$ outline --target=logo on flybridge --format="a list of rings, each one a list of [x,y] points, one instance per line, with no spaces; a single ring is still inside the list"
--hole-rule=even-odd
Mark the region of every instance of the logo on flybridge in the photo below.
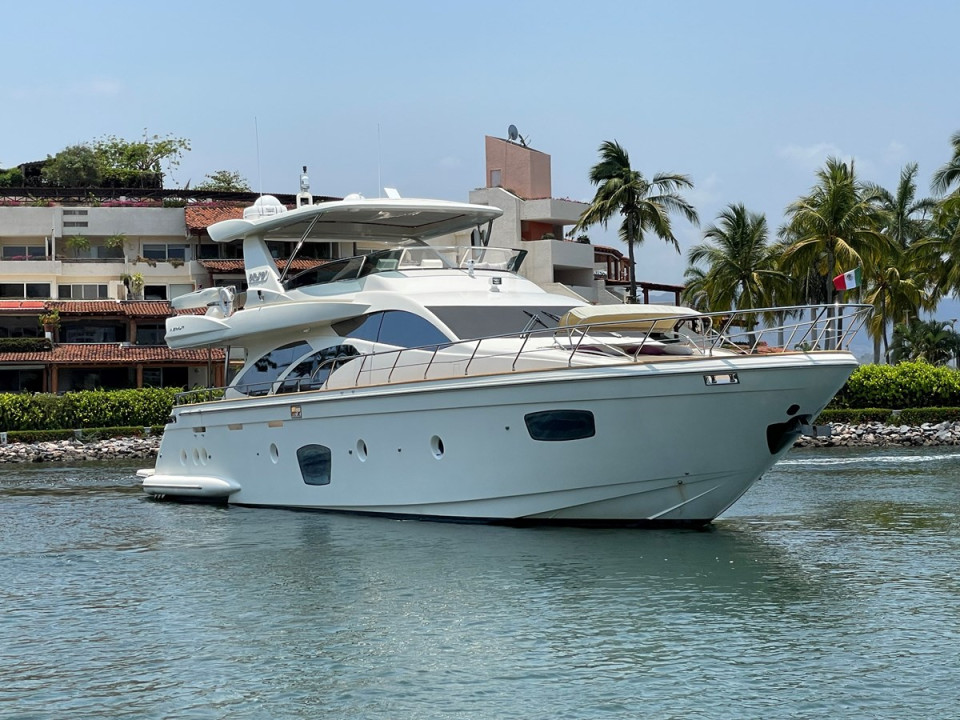
[[[248,273],[247,277],[248,285],[259,285],[265,283],[269,275],[268,270],[263,270],[261,271],[256,271]]]

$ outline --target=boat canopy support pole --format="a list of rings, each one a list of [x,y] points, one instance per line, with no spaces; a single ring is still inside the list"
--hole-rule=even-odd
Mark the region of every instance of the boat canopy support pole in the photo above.
[[[319,219],[320,215],[316,214],[301,237],[287,261],[280,276],[279,281],[282,284],[291,266],[293,261],[299,252],[304,242],[311,232]]]

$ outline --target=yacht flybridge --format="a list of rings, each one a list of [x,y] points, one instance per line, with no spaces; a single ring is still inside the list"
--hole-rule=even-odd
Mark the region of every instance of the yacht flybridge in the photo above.
[[[526,251],[488,247],[489,226],[502,212],[494,207],[430,200],[353,198],[287,210],[267,196],[243,219],[211,225],[209,235],[218,242],[242,241],[247,289],[208,288],[177,299],[174,306],[205,308],[205,314],[168,318],[166,340],[171,347],[242,347],[247,361],[227,388],[181,393],[166,427],[155,468],[142,471],[144,491],[160,497],[462,521],[596,525],[703,525],[715,519],[773,465],[843,384],[857,362],[846,348],[870,310],[864,306],[815,306],[707,314],[676,306],[633,305],[597,306],[547,292],[518,274]],[[295,275],[271,258],[268,241],[329,242],[342,257]],[[473,238],[473,244],[436,248],[425,241],[445,236]]]

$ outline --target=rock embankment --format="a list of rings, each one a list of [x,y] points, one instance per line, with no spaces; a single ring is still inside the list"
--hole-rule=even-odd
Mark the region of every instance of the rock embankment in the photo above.
[[[94,460],[138,459],[155,457],[159,448],[160,436],[141,437],[116,438],[99,441],[83,442],[76,440],[30,443],[12,443],[0,446],[0,463],[55,462],[74,462]]]
[[[960,422],[945,421],[940,423],[925,423],[919,426],[903,425],[890,425],[875,423],[852,425],[837,423],[830,426],[829,434],[818,433],[818,437],[800,436],[794,447],[857,447],[910,446],[943,446],[960,445]]]

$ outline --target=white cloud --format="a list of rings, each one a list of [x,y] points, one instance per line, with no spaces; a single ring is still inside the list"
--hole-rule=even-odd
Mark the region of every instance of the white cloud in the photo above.
[[[844,154],[837,146],[831,143],[823,142],[807,146],[791,145],[784,146],[778,149],[778,155],[788,160],[802,170],[812,170],[821,167],[828,157],[844,158]]]

